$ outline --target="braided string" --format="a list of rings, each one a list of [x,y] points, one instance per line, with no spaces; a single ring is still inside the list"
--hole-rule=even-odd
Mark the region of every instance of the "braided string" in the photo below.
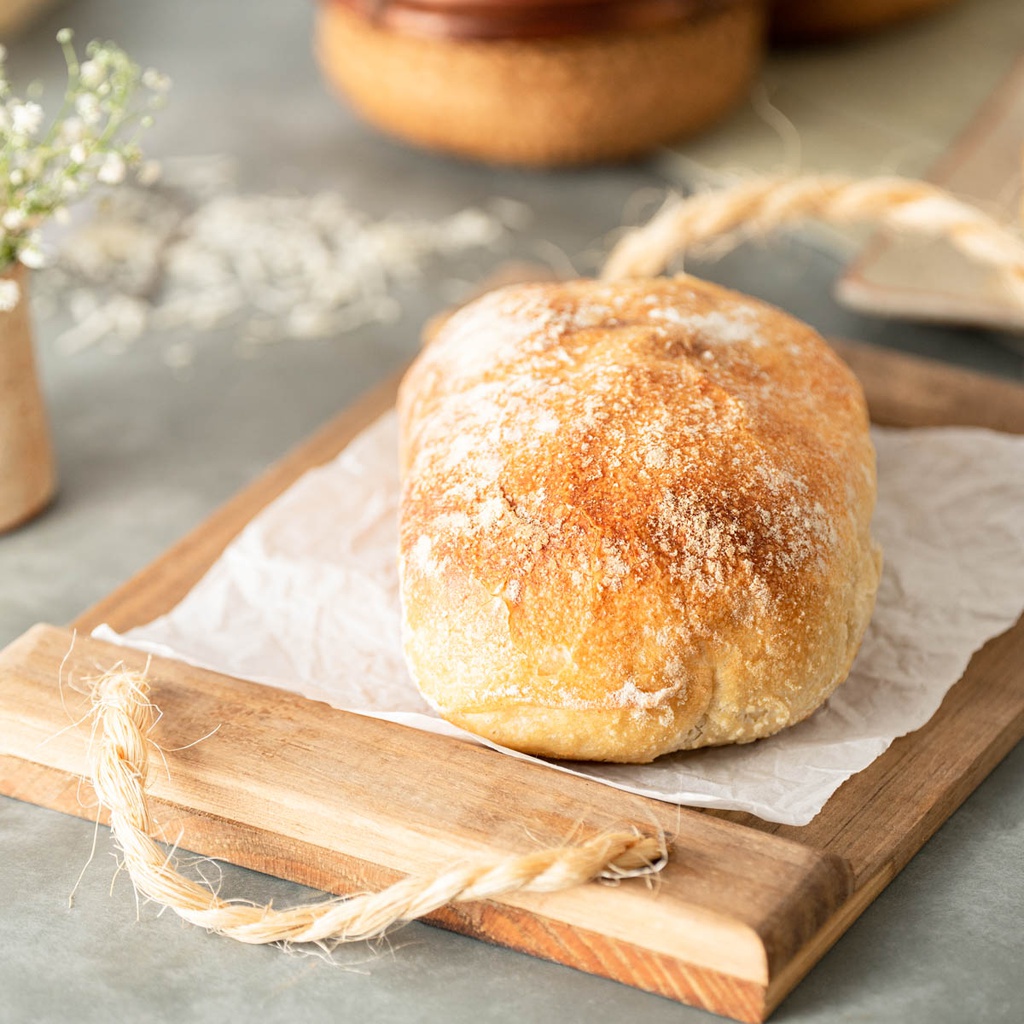
[[[996,270],[1006,291],[1024,307],[1024,242],[1019,235],[980,210],[927,183],[894,177],[860,179],[841,176],[813,176],[796,178],[774,177],[754,179],[722,190],[671,201],[645,225],[624,236],[612,250],[600,276],[606,280],[655,276],[692,245],[725,235],[759,236],[782,226],[811,218],[838,225],[871,222],[901,232],[945,238],[967,256]]]
[[[149,685],[144,674],[119,668],[103,676],[93,687],[94,740],[90,748],[90,775],[99,800],[109,811],[111,828],[123,854],[124,864],[138,893],[169,908],[189,922],[246,943],[317,943],[331,946],[379,936],[396,923],[420,918],[450,903],[494,898],[517,891],[552,892],[573,887],[598,878],[619,878],[659,871],[666,861],[665,839],[627,831],[603,834],[576,845],[559,846],[525,854],[458,865],[427,878],[410,876],[379,892],[280,909],[224,899],[178,872],[173,862],[149,836],[154,828],[146,794],[150,767],[148,736],[154,722],[154,707],[149,698]]]

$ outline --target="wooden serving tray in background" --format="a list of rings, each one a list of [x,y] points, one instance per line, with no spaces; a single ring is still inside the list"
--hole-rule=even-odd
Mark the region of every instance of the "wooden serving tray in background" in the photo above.
[[[873,314],[933,321],[971,324],[1024,334],[1024,312],[1015,296],[1000,286],[998,274],[948,246],[932,244],[917,238],[882,232],[874,237],[840,279],[836,288],[839,299],[851,308]],[[972,202],[1005,223],[1018,225],[1024,216],[1022,166],[1024,138],[1024,58],[1023,54],[941,159],[927,174],[927,179]]]
[[[295,695],[154,657],[149,670],[154,701],[163,713],[154,737],[167,752],[168,771],[155,774],[151,795],[163,835],[187,849],[341,894],[382,887],[408,873],[428,873],[475,855],[523,852],[626,824],[671,834],[671,859],[656,884],[633,878],[613,887],[596,883],[555,894],[524,894],[442,910],[430,919],[443,926],[746,1021],[762,1021],[1024,733],[1024,621],[979,651],[934,718],[845,784],[810,825],[778,826],[744,814],[681,809],[450,739],[335,710]],[[120,662],[142,669],[147,657],[87,638],[100,621],[122,631],[164,613],[179,601],[245,524],[304,471],[330,458],[393,401],[396,380],[378,387],[222,508],[164,556],[71,624],[79,633],[63,677],[81,679]],[[80,780],[86,772],[87,728],[67,728],[86,711],[82,695],[58,684],[59,667],[71,647],[71,629],[39,625],[0,653],[0,793],[91,819],[97,817],[94,796]],[[1024,434],[1024,388],[868,347],[843,345],[840,350],[863,382],[875,421],[900,426],[968,424]]]

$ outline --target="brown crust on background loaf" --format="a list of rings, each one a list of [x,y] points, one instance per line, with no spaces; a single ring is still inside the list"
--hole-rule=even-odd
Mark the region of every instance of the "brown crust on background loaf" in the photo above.
[[[953,4],[957,0],[772,0],[771,35],[781,42],[806,42],[838,40],[871,32],[922,16]]]
[[[671,750],[756,739],[808,716],[846,676],[869,619],[878,579],[878,552],[868,533],[876,485],[864,398],[853,375],[812,329],[767,305],[692,278],[611,283],[588,281],[509,287],[483,297],[452,316],[412,367],[399,393],[404,478],[400,530],[400,557],[406,654],[414,679],[442,716],[505,745],[545,756],[643,762]]]
[[[628,30],[534,39],[456,39],[421,37],[386,30],[339,3],[321,4],[317,26],[317,53],[325,75],[369,122],[408,141],[487,162],[550,166],[625,159],[706,128],[742,98],[759,64],[763,46],[764,9],[755,0],[733,0],[723,6],[701,10],[690,19],[655,30]]]

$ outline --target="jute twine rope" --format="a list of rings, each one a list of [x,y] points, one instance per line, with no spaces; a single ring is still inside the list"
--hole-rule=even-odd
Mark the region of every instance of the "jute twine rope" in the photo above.
[[[895,177],[860,179],[842,176],[762,177],[723,189],[669,202],[645,225],[625,235],[612,250],[600,276],[606,280],[656,276],[690,246],[727,235],[746,237],[763,235],[779,227],[811,218],[840,226],[868,222],[900,232],[944,238],[969,257],[996,270],[1008,295],[1024,307],[1024,239],[986,213],[927,183]]]
[[[634,831],[607,833],[578,844],[543,849],[524,855],[478,861],[454,867],[429,878],[409,877],[380,892],[280,909],[220,898],[213,891],[183,876],[150,836],[154,828],[147,797],[152,741],[148,738],[156,716],[145,674],[117,668],[96,681],[92,691],[93,741],[90,747],[90,777],[101,804],[109,810],[111,828],[123,854],[123,863],[138,893],[169,908],[188,922],[246,943],[314,943],[328,947],[378,936],[396,923],[420,918],[450,903],[486,899],[517,891],[550,892],[570,888],[598,878],[612,880],[658,872],[667,861],[666,838],[643,836]]]

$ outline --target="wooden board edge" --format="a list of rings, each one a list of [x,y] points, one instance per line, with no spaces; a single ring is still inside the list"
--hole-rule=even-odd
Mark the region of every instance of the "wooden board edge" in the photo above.
[[[864,389],[873,423],[884,426],[907,427],[936,426],[966,426],[981,427],[1014,434],[1024,434],[1024,384],[971,371],[938,361],[866,344],[835,339],[829,342],[859,379]]]
[[[818,933],[782,970],[771,979],[765,994],[765,1017],[769,1017],[802,980],[836,943],[895,877],[898,872],[893,867],[887,867],[865,880],[846,903],[829,919]]]

